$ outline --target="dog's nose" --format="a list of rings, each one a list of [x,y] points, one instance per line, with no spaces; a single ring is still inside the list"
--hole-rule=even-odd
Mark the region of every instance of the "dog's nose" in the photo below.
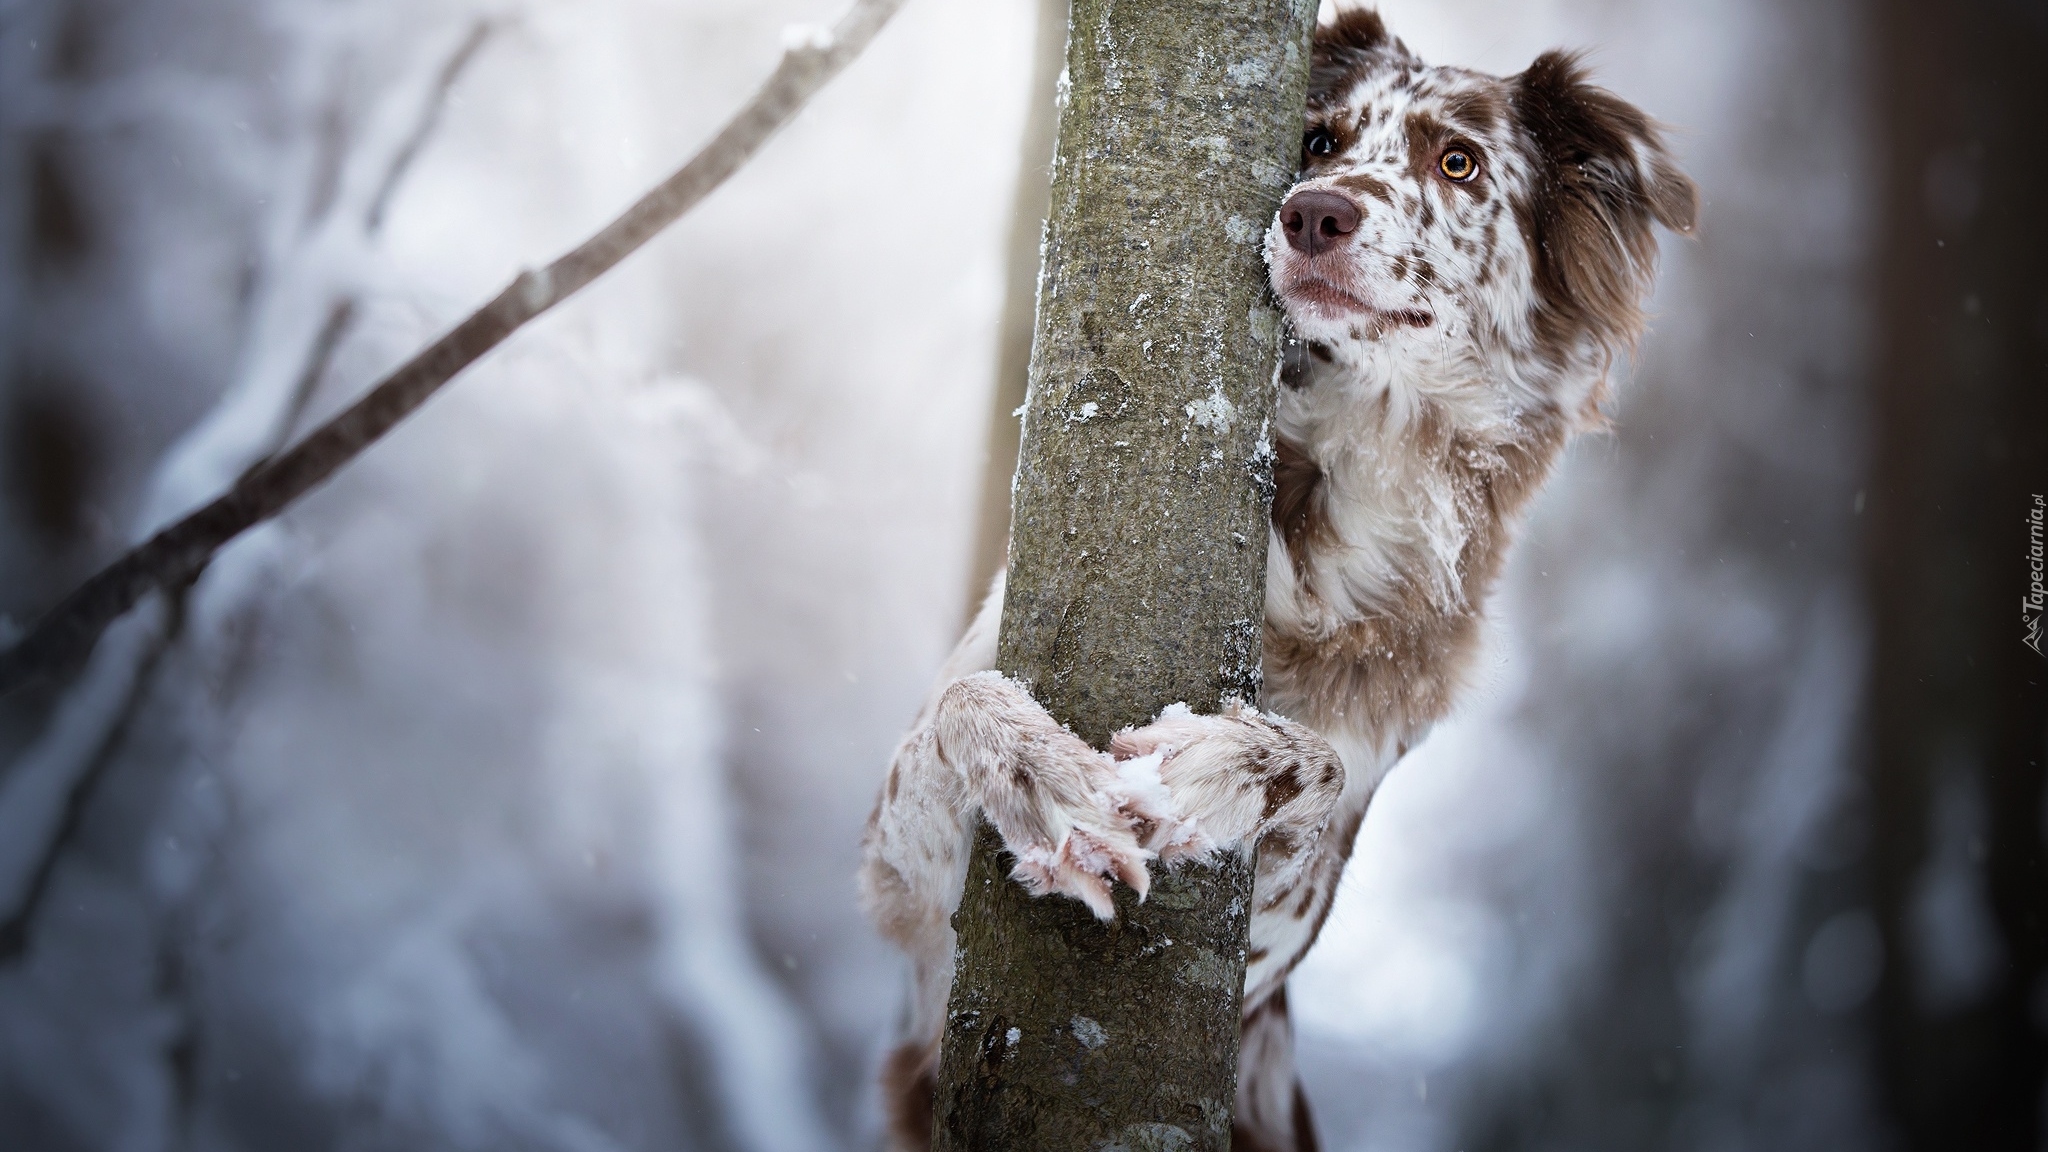
[[[1290,245],[1296,250],[1312,256],[1335,247],[1356,230],[1362,215],[1351,199],[1337,193],[1305,189],[1288,198],[1281,208],[1280,219]]]

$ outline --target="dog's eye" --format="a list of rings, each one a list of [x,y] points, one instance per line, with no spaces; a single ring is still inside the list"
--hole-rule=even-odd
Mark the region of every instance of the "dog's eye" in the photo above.
[[[1445,177],[1455,182],[1467,182],[1478,172],[1478,164],[1470,153],[1461,149],[1452,149],[1445,152],[1440,159],[1440,170]]]
[[[1310,130],[1304,136],[1304,150],[1311,156],[1326,156],[1336,152],[1336,138],[1326,129],[1318,127]]]

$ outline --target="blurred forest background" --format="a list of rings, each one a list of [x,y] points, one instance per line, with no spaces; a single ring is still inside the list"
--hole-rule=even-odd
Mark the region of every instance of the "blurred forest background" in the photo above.
[[[871,49],[733,182],[617,273],[511,341],[325,489],[224,552],[193,587],[118,624],[75,677],[0,701],[0,1146],[37,1152],[273,1149],[860,1150],[878,1140],[871,1081],[904,978],[853,902],[858,836],[884,763],[988,570],[982,478],[997,474],[1035,245],[1050,86],[1043,0],[913,0]],[[1381,10],[1425,59],[1511,73],[1550,46],[1585,47],[1601,81],[1662,119],[1706,199],[1699,238],[1667,241],[1653,330],[1614,406],[1615,431],[1579,444],[1537,510],[1500,592],[1481,681],[1463,710],[1393,774],[1370,815],[1324,941],[1295,981],[1303,1064],[1326,1147],[1339,1151],[2047,1148],[2042,662],[2023,646],[2029,510],[2044,468],[2048,8],[2031,0],[1922,5],[1824,0],[1396,0]],[[559,254],[689,154],[773,65],[786,24],[834,19],[837,0],[0,0],[0,610],[16,628],[121,549],[336,408],[526,267]]]

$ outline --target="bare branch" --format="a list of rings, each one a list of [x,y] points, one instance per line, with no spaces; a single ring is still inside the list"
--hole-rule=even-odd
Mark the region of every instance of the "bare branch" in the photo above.
[[[250,527],[269,519],[360,454],[460,372],[525,325],[614,267],[723,183],[871,41],[904,0],[858,0],[834,27],[793,34],[774,72],[759,90],[691,160],[592,238],[539,271],[523,272],[498,296],[378,383],[368,394],[287,451],[252,468],[224,494],[153,536],[94,575],[36,622],[19,642],[0,655],[0,696],[73,665],[89,651],[103,630],[151,590],[193,581],[220,547]]]
[[[437,126],[454,85],[488,39],[493,26],[488,20],[478,20],[438,73],[414,128],[393,158],[378,187],[365,217],[365,230],[373,235],[380,231],[391,198]]]

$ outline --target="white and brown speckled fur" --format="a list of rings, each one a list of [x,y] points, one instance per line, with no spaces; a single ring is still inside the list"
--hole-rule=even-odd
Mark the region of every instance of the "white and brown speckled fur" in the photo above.
[[[1266,240],[1271,280],[1298,337],[1277,403],[1276,493],[1268,570],[1264,712],[1234,707],[1215,717],[1172,710],[1099,753],[1060,728],[1021,689],[991,672],[1002,591],[999,581],[897,753],[868,832],[862,890],[880,929],[912,955],[917,982],[905,1036],[886,1073],[895,1141],[922,1149],[929,1129],[930,1075],[952,969],[951,913],[959,899],[973,826],[985,813],[1020,859],[1018,877],[1035,892],[1075,896],[1106,916],[1111,876],[1143,888],[1145,861],[1251,841],[1259,846],[1235,1148],[1287,1150],[1315,1147],[1293,1070],[1283,982],[1318,934],[1372,793],[1394,762],[1449,710],[1477,644],[1481,611],[1520,514],[1574,432],[1597,426],[1610,371],[1640,337],[1657,248],[1652,225],[1691,230],[1696,192],[1666,155],[1654,124],[1632,107],[1588,83],[1573,57],[1551,52],[1512,78],[1422,64],[1366,10],[1351,10],[1317,32],[1303,171],[1294,192],[1335,192],[1361,211],[1355,230],[1312,254],[1292,245],[1277,218]],[[1476,173],[1461,182],[1443,175],[1442,157],[1455,148],[1476,160]]]

